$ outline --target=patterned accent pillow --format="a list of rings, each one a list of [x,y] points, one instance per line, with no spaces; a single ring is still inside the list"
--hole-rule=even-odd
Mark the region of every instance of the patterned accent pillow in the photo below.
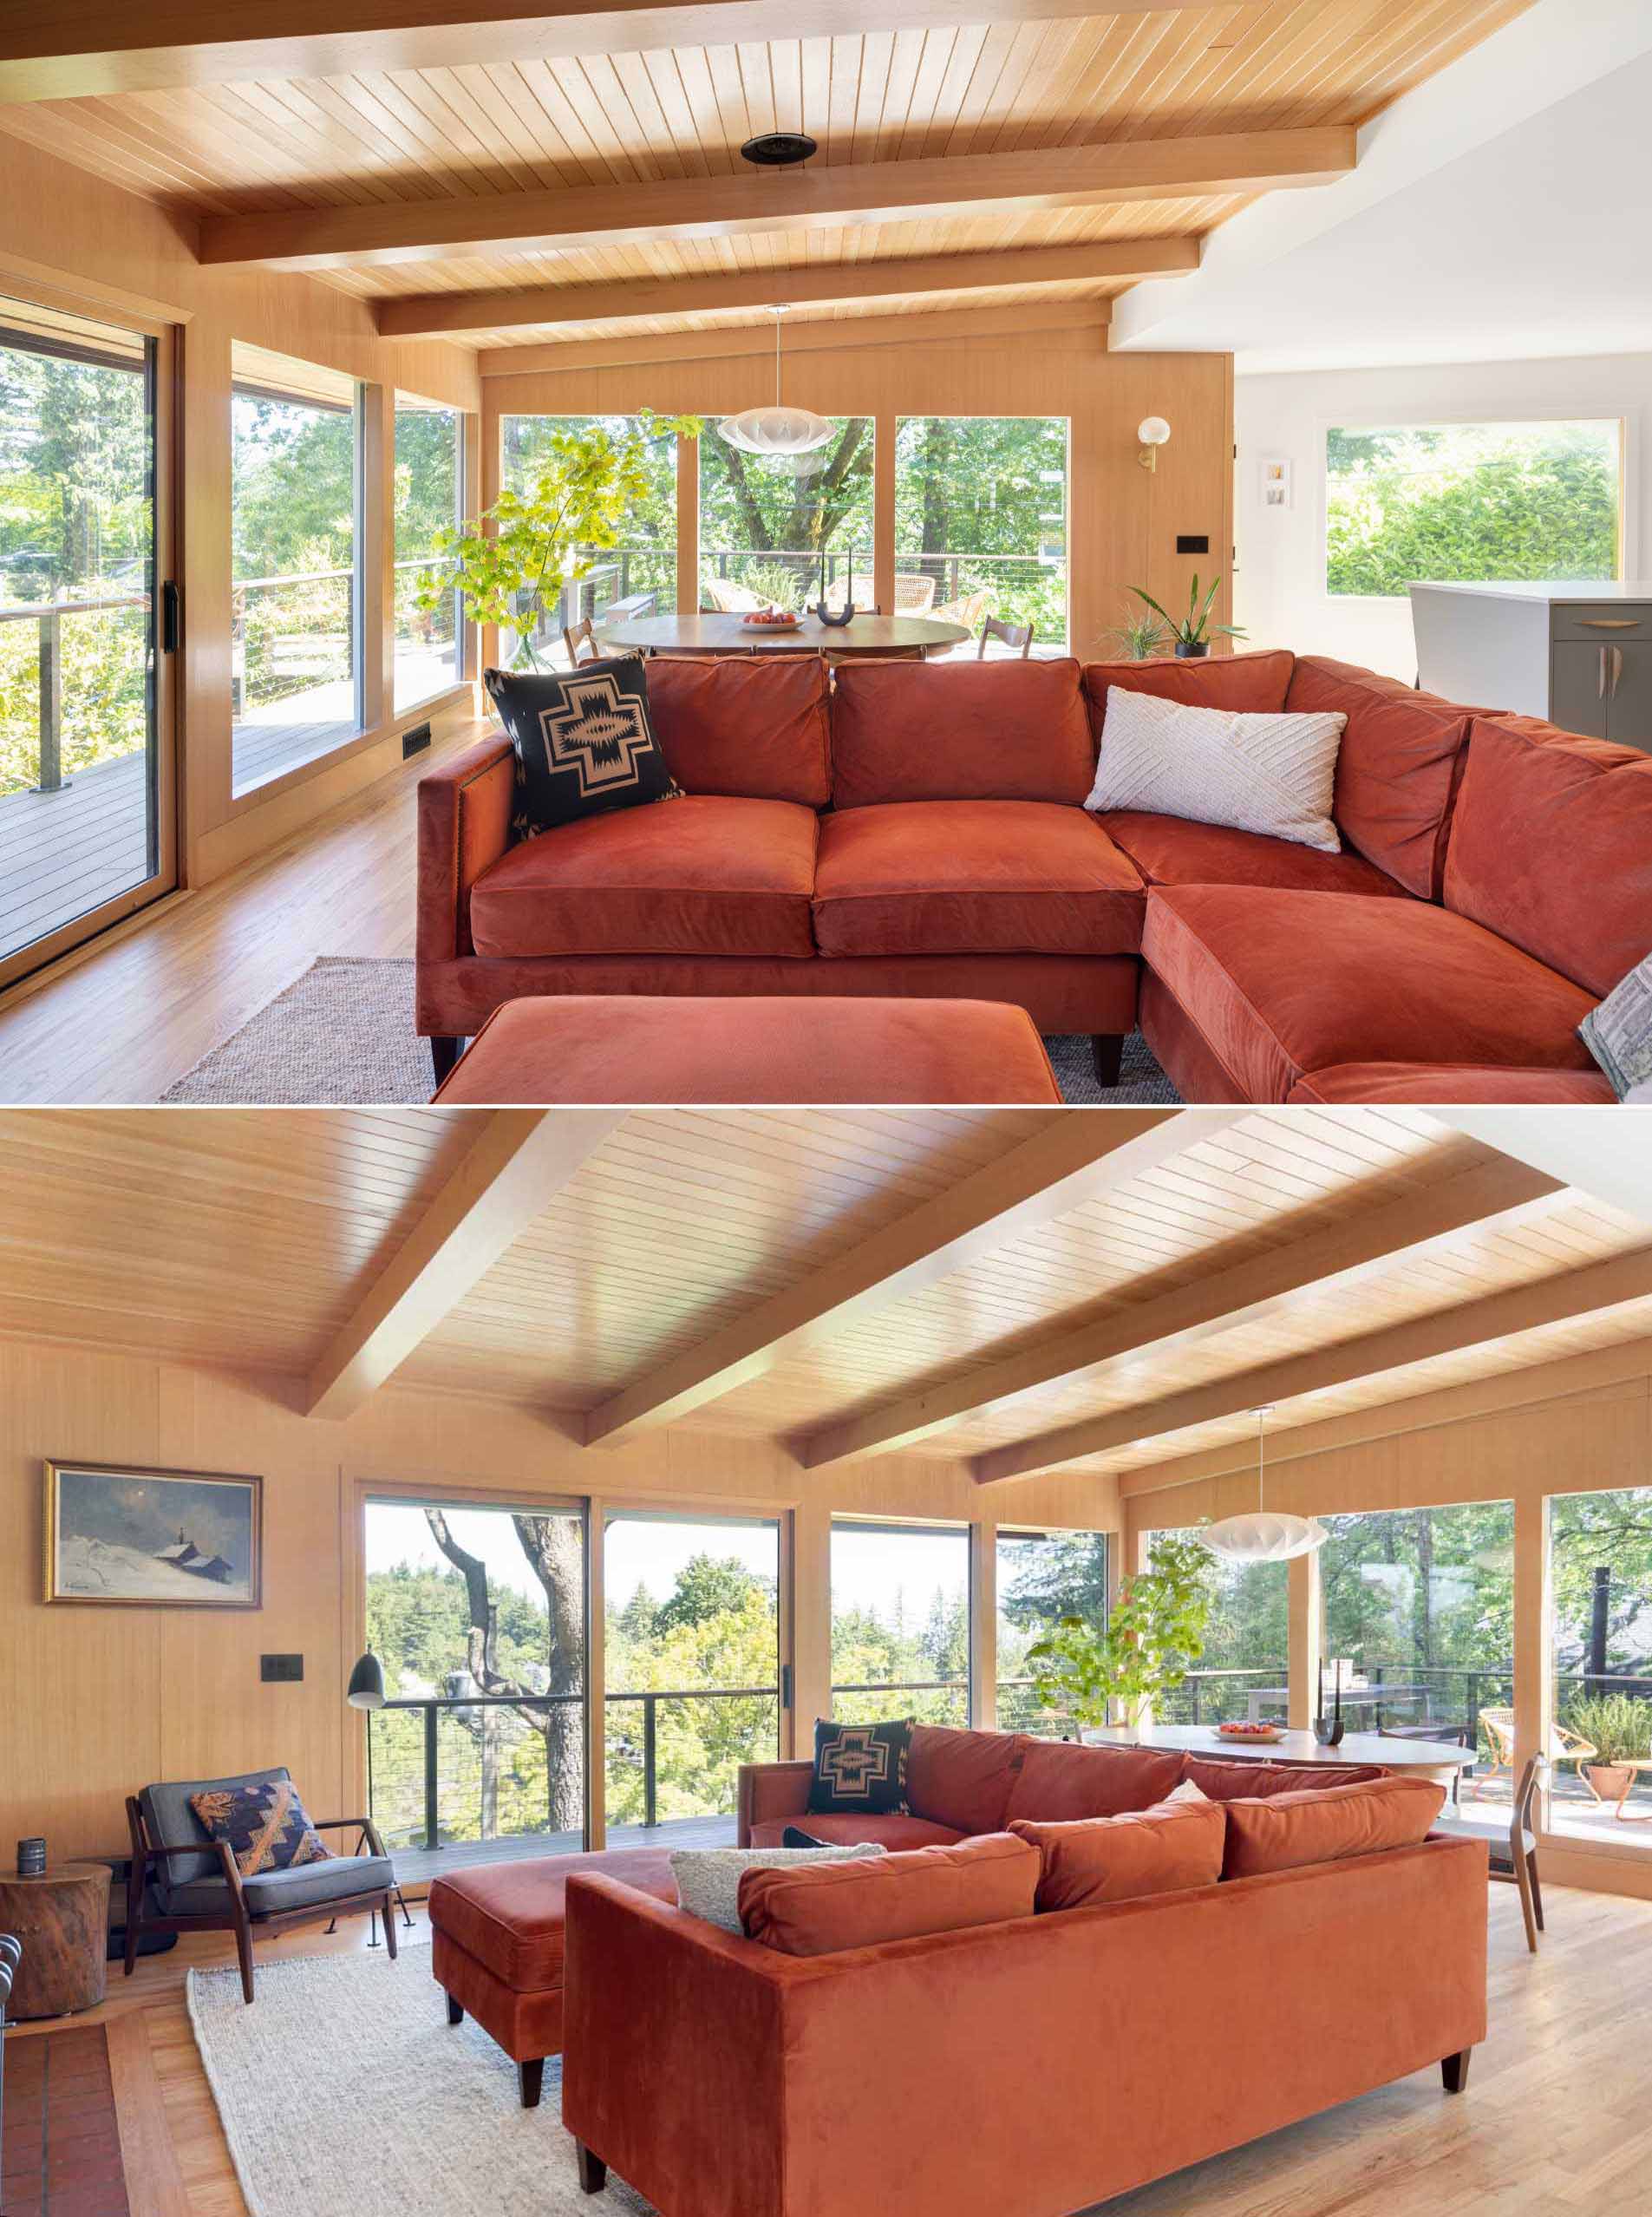
[[[297,1867],[331,1857],[333,1852],[319,1838],[291,1780],[272,1778],[251,1787],[206,1790],[190,1796],[191,1806],[200,1823],[213,1840],[227,1842],[242,1876]]]
[[[1347,718],[1342,712],[1260,714],[1199,708],[1117,687],[1109,687],[1095,781],[1085,807],[1097,812],[1129,809],[1168,814],[1286,840],[1327,852],[1340,852],[1342,844],[1331,813],[1337,757]]]
[[[483,681],[515,751],[517,795],[513,828],[523,838],[597,814],[679,795],[650,719],[645,663],[639,654],[622,657],[584,663],[567,673],[486,671]]]
[[[1610,994],[1583,1018],[1577,1030],[1583,1043],[1608,1078],[1619,1101],[1625,1101],[1635,1089],[1652,1082],[1652,953],[1649,955],[1615,986]]]
[[[886,1852],[880,1844],[866,1843],[852,1846],[814,1845],[806,1848],[734,1848],[677,1851],[669,1858],[677,1888],[680,1910],[736,1934],[742,1932],[738,1898],[741,1877],[748,1870],[825,1862],[841,1862],[883,1855]]]
[[[910,1815],[907,1776],[913,1720],[907,1719],[863,1724],[841,1723],[827,1719],[816,1720],[813,1768],[806,1807],[811,1813],[840,1812],[864,1815]]]

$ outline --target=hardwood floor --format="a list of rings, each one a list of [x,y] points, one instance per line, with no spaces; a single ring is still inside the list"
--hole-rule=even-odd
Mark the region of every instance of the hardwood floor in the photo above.
[[[1112,2217],[1577,2217],[1579,2211],[1643,2207],[1652,2132],[1644,2102],[1645,2057],[1652,2032],[1652,1903],[1551,1887],[1544,1891],[1550,1928],[1537,1958],[1527,1953],[1513,1888],[1491,1888],[1491,2029],[1462,2097],[1446,2098],[1433,2070],[1107,2204]],[[245,2217],[245,2208],[186,2017],[182,1980],[191,1965],[230,1959],[229,1943],[205,1935],[140,1964],[132,1982],[113,1976],[110,2001],[75,2023],[106,2022],[131,2208],[145,2217]],[[332,1936],[304,1930],[259,1945],[259,1958],[358,1949],[367,1943],[366,1921],[356,1919]],[[404,1958],[414,1975],[426,1975],[418,1948]],[[20,2044],[38,2033],[22,2026],[12,2036]]]
[[[0,1103],[150,1104],[321,955],[408,956],[414,947],[415,795],[418,780],[435,761],[464,749],[484,727],[465,729],[270,852],[198,893],[186,893],[82,954],[44,984],[20,985],[0,1002]]]

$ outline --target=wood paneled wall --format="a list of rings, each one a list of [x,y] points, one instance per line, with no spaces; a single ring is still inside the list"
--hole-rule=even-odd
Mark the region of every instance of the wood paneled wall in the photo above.
[[[0,296],[20,293],[94,316],[137,313],[177,325],[180,374],[177,426],[180,471],[178,568],[184,611],[180,750],[184,880],[197,886],[283,838],[400,762],[399,730],[418,718],[384,712],[343,750],[238,801],[231,794],[231,351],[237,340],[338,370],[390,394],[396,388],[473,414],[480,405],[476,354],[445,343],[382,341],[366,304],[302,274],[201,268],[194,258],[194,224],[0,133]],[[368,698],[390,701],[389,671],[369,673]],[[377,552],[384,575],[391,557],[388,504],[379,501],[385,539]],[[473,712],[469,686],[456,699],[464,716]],[[368,625],[369,653],[380,645],[380,628]]]
[[[1126,612],[1127,587],[1142,583],[1173,611],[1186,602],[1192,576],[1229,575],[1232,539],[1232,372],[1230,355],[1108,355],[1104,325],[1065,321],[1074,311],[1029,307],[1010,324],[996,313],[983,313],[980,335],[960,332],[956,316],[936,319],[948,329],[926,337],[924,317],[909,318],[907,340],[856,344],[852,324],[841,325],[842,343],[822,347],[818,326],[786,362],[785,397],[825,414],[873,416],[880,484],[876,575],[885,606],[893,591],[893,457],[896,419],[912,414],[1066,415],[1070,421],[1068,545],[1071,651],[1086,660],[1116,652],[1109,635]],[[522,350],[523,368],[506,351],[483,356],[483,437],[488,497],[496,490],[500,415],[629,413],[641,407],[718,416],[774,397],[773,354],[753,352],[748,330],[682,339],[636,337],[623,350],[578,347],[568,369],[549,367],[555,349]],[[1173,429],[1152,473],[1139,467],[1136,426],[1148,414],[1165,415]],[[1208,554],[1179,556],[1174,549],[1179,533],[1207,535]],[[1215,619],[1227,620],[1227,583]]]
[[[364,1488],[413,1488],[495,1494],[513,1503],[594,1493],[599,1500],[794,1513],[795,1714],[806,1720],[830,1706],[828,1534],[832,1512],[983,1520],[988,1505],[959,1462],[891,1457],[813,1479],[769,1442],[676,1429],[613,1450],[578,1449],[554,1416],[482,1399],[387,1388],[345,1425],[296,1415],[297,1383],[277,1377],[260,1386],[146,1359],[10,1341],[0,1344],[0,1850],[23,1834],[46,1834],[55,1855],[118,1849],[123,1840],[122,1796],[144,1783],[287,1762],[318,1815],[354,1814],[362,1799],[361,1723],[344,1704],[344,1684],[365,1635],[357,1547],[359,1502]],[[42,1459],[258,1472],[264,1481],[264,1607],[244,1614],[43,1604]],[[1119,1507],[1113,1481],[1065,1475],[992,1493],[990,1514],[1013,1521],[1116,1529]],[[264,1651],[302,1651],[303,1684],[261,1684],[258,1658]]]

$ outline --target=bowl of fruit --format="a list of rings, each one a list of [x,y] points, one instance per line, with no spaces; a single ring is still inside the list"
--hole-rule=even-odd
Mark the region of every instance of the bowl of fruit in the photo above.
[[[772,605],[766,607],[754,610],[742,614],[742,625],[753,628],[776,631],[796,630],[799,625],[799,618],[795,613]]]
[[[1254,1743],[1277,1743],[1283,1736],[1277,1724],[1263,1722],[1231,1722],[1218,1724],[1216,1729],[1218,1736],[1230,1741]]]

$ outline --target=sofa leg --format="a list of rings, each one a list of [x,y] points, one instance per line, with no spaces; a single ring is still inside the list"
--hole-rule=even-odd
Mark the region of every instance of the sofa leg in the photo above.
[[[456,2026],[463,2022],[465,2011],[462,2006],[451,1993],[446,1995],[447,2017],[449,2026]]]
[[[1459,2094],[1466,2089],[1472,2050],[1466,2049],[1443,2059],[1440,2065],[1445,2090],[1449,2094]]]
[[[537,2108],[540,2103],[544,2070],[544,2057],[525,2060],[519,2063],[519,2076],[522,2107],[529,2109]]]
[[[582,2142],[576,2142],[579,2182],[583,2191],[588,2194],[597,2194],[604,2189],[606,2179],[607,2164]]]
[[[433,1035],[428,1041],[435,1084],[440,1087],[456,1065],[463,1043],[460,1037]]]
[[[1092,1035],[1092,1041],[1094,1072],[1099,1085],[1105,1089],[1116,1088],[1120,1081],[1124,1038],[1122,1035]]]

